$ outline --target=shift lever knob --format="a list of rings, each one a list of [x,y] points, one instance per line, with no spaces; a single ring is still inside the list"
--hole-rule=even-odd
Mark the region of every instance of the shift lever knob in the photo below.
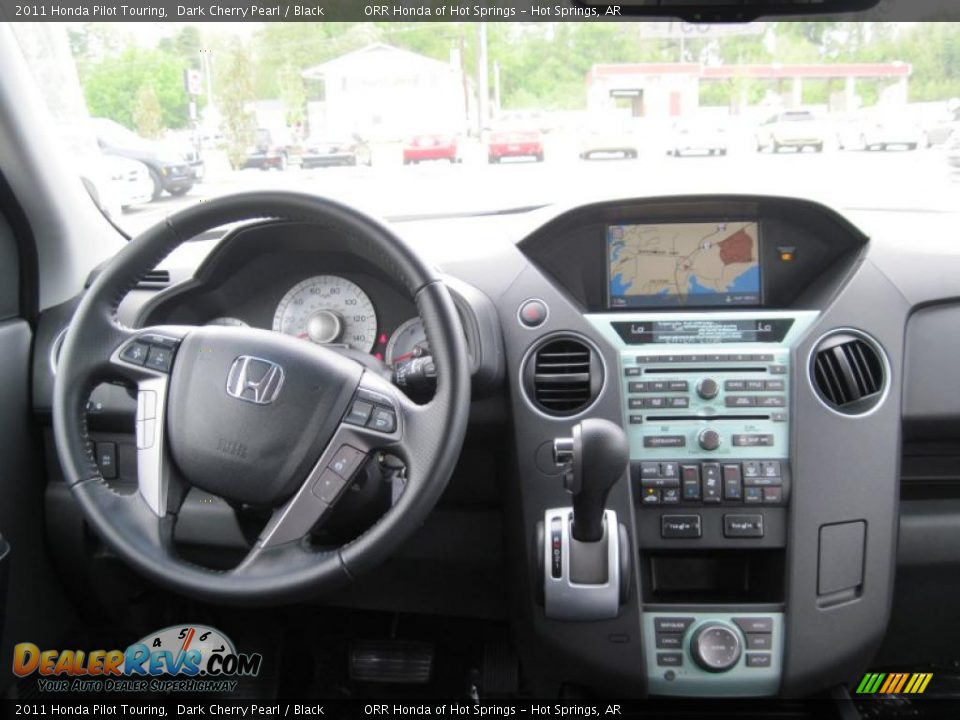
[[[601,540],[603,533],[603,518],[609,491],[623,473],[629,459],[627,438],[621,427],[614,423],[603,419],[587,418],[574,426],[572,438],[559,438],[554,441],[554,458],[557,464],[568,465],[564,477],[564,485],[573,496],[573,519],[572,534],[575,539],[582,542],[595,542]]]

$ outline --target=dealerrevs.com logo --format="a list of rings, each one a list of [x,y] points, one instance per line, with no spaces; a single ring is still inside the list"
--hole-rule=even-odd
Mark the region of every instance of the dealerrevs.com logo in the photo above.
[[[41,650],[37,645],[27,642],[17,644],[14,649],[13,672],[20,678],[36,674],[39,692],[233,692],[240,677],[255,677],[260,671],[263,657],[258,653],[238,653],[233,643],[226,635],[214,628],[201,625],[183,625],[168,627],[145,637],[125,649],[65,650]]]

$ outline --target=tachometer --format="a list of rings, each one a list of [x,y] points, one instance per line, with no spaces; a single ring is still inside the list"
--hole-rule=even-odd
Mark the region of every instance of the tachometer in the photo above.
[[[363,352],[370,352],[376,342],[377,318],[374,307],[368,295],[355,283],[339,276],[323,275],[309,278],[299,283],[289,290],[281,300],[276,310],[273,322],[273,330],[321,344],[347,346]]]
[[[391,366],[396,363],[430,354],[429,345],[426,338],[424,327],[420,318],[416,317],[406,321],[397,328],[391,336],[385,350],[385,362]]]

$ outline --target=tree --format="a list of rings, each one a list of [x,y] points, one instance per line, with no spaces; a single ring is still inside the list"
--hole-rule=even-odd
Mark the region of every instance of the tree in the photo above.
[[[137,131],[142,137],[154,139],[160,137],[162,129],[162,110],[156,94],[152,87],[144,86],[139,90],[136,106],[133,113],[133,118]]]
[[[253,61],[249,48],[239,40],[235,40],[227,51],[223,62],[219,63],[217,82],[218,105],[222,118],[222,127],[229,161],[234,170],[242,167],[247,149],[254,141],[256,126],[256,119],[250,107],[255,98]]]

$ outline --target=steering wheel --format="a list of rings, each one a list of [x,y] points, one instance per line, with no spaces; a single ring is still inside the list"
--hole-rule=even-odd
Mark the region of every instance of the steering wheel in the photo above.
[[[346,205],[306,194],[277,192],[240,194],[211,200],[178,212],[141,234],[120,251],[95,279],[79,305],[62,345],[54,393],[53,416],[57,451],[68,484],[91,526],[113,550],[148,578],[184,594],[214,601],[251,604],[289,602],[336,588],[379,564],[424,521],[446,486],[460,452],[467,422],[471,386],[463,332],[449,292],[428,265],[386,227]],[[333,350],[267,330],[237,327],[156,326],[137,329],[122,327],[116,314],[119,303],[140,277],[186,240],[220,225],[261,218],[316,224],[321,232],[339,233],[401,283],[416,303],[437,369],[436,394],[428,404],[417,405],[386,380]],[[191,485],[233,502],[269,508],[271,516],[241,564],[228,571],[212,570],[179,558],[172,541],[177,511]],[[121,493],[106,484],[95,461],[84,410],[91,390],[100,382],[120,381],[137,387],[136,425],[138,493]],[[329,518],[356,470],[378,449],[398,456],[406,466],[406,486],[392,507],[359,537],[338,548],[314,548],[308,536]]]

